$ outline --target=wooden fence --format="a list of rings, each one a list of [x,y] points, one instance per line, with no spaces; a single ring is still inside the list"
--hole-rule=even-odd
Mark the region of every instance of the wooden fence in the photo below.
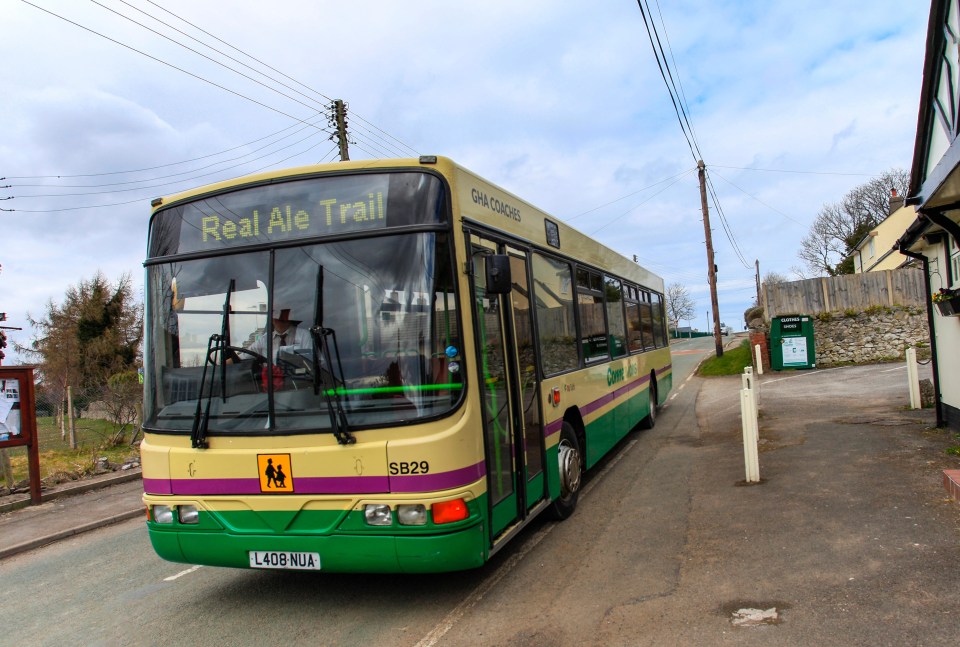
[[[916,269],[903,269],[819,278],[764,286],[763,297],[767,321],[776,316],[796,314],[814,315],[826,312],[842,312],[848,310],[862,311],[872,306],[914,306],[925,307],[926,303],[923,271]]]

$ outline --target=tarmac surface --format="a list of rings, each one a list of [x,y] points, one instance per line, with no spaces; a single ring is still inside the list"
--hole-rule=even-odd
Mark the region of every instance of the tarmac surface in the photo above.
[[[944,488],[943,471],[960,469],[960,458],[945,451],[960,444],[954,433],[934,428],[933,410],[909,411],[905,367],[901,364],[876,365],[771,373],[760,377],[760,484],[746,484],[740,425],[739,377],[698,379],[697,427],[670,441],[694,462],[684,557],[667,594],[632,601],[607,611],[610,644],[620,644],[625,636],[644,636],[643,644],[709,644],[717,637],[703,624],[692,623],[677,634],[677,624],[648,623],[682,608],[692,617],[723,616],[734,627],[754,625],[762,644],[829,644],[839,636],[860,637],[844,644],[943,644],[955,642],[960,630],[960,507]],[[10,501],[0,502],[0,560],[90,530],[143,515],[139,469],[44,491],[45,503],[11,510]]]
[[[0,560],[85,532],[137,517],[146,517],[141,498],[143,493],[140,467],[122,472],[115,472],[80,481],[63,484],[42,490],[41,494],[42,504],[34,506],[29,505],[29,495],[16,495],[4,497],[0,501]]]

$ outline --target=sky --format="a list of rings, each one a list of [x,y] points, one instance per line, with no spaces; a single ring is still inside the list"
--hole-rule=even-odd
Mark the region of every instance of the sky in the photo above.
[[[626,0],[342,1],[151,0],[3,0],[0,4],[0,88],[0,266],[0,312],[6,312],[9,339],[27,345],[35,333],[26,318],[42,318],[50,302],[61,303],[68,288],[101,272],[113,283],[128,275],[140,296],[151,198],[250,173],[339,159],[325,127],[324,111],[334,98],[347,102],[351,159],[443,154],[657,273],[668,283],[682,283],[696,304],[692,327],[709,329],[710,300],[696,159],[703,159],[717,201],[710,204],[721,320],[739,331],[755,295],[755,267],[797,279],[799,245],[822,206],[839,202],[848,191],[893,168],[911,168],[929,4],[918,2],[819,0],[799,4],[748,0],[649,2],[697,146],[691,150],[658,67],[638,3]],[[27,360],[8,348],[6,364]]]

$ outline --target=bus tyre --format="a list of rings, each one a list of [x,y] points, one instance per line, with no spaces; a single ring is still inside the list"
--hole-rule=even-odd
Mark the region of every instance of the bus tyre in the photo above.
[[[558,459],[560,490],[560,496],[553,501],[550,509],[551,517],[557,520],[563,520],[572,515],[576,507],[581,486],[583,471],[583,458],[578,440],[572,425],[564,421],[561,428],[558,450]]]
[[[656,422],[657,408],[657,399],[658,401],[656,383],[652,378],[648,389],[649,405],[649,415],[642,420],[640,425],[642,429],[650,429],[654,428]]]

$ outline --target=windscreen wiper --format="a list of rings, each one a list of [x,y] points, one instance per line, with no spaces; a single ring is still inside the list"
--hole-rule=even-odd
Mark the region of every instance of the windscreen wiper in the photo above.
[[[220,333],[211,335],[208,341],[207,351],[201,378],[196,411],[191,432],[191,443],[193,448],[207,449],[208,445],[206,438],[209,422],[211,404],[214,392],[215,374],[211,373],[207,397],[203,393],[208,367],[212,365],[215,369],[217,365],[217,356],[220,355],[222,400],[226,401],[226,359],[224,355],[225,349],[229,342],[229,319],[231,295],[235,288],[235,279],[230,279],[225,299]],[[206,407],[201,406],[205,400]]]
[[[347,445],[356,443],[356,439],[350,432],[346,413],[342,405],[340,389],[344,383],[342,366],[334,330],[323,326],[323,268],[321,264],[318,269],[314,325],[309,329],[313,343],[313,367],[314,393],[316,394],[322,389],[328,408],[333,433],[339,444]],[[334,353],[336,358],[336,366],[340,375],[339,380],[333,372],[334,367],[333,358]],[[321,366],[318,351],[322,355],[324,366]],[[330,340],[332,340],[333,355],[330,348]]]

